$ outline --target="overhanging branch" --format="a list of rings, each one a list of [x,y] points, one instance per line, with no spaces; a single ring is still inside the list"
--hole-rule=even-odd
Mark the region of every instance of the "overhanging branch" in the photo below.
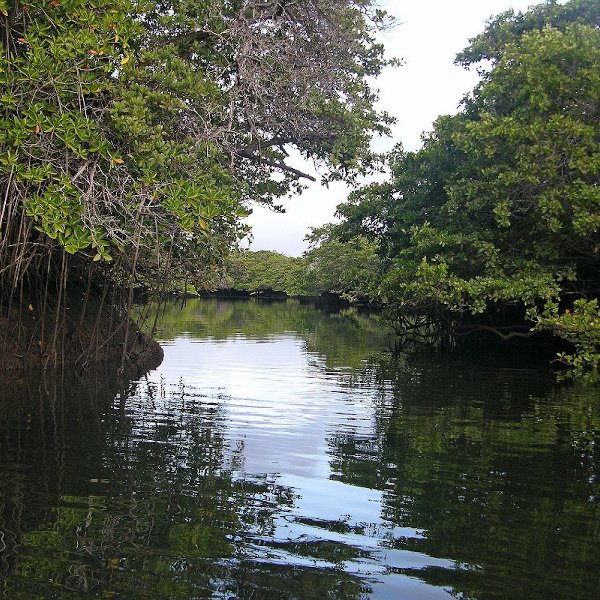
[[[506,326],[496,327],[484,325],[475,325],[461,330],[456,334],[461,337],[482,331],[489,332],[494,334],[504,341],[516,338],[530,338],[540,332],[536,331],[533,331],[526,326]],[[504,334],[503,330],[509,332]]]
[[[311,181],[316,181],[315,177],[300,170],[290,166],[283,162],[267,158],[266,157],[254,154],[245,150],[240,150],[237,154],[242,157],[253,161],[262,164],[282,170],[293,174],[300,178],[305,178]]]

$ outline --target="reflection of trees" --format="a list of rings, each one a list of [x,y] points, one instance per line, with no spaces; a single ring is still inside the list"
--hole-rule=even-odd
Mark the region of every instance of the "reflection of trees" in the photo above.
[[[335,370],[338,384],[365,391],[373,409],[374,430],[350,424],[331,436],[330,451],[334,477],[350,484],[383,491],[383,525],[309,518],[296,514],[294,492],[269,476],[243,478],[243,447],[228,442],[226,416],[219,398],[205,398],[194,388],[162,381],[122,385],[105,373],[87,374],[84,379],[6,381],[0,401],[0,570],[5,598],[21,600],[80,600],[91,597],[139,600],[210,598],[278,599],[331,597],[342,600],[367,596],[366,582],[344,572],[352,561],[364,567],[378,562],[369,545],[327,533],[377,539],[384,546],[455,560],[465,568],[451,570],[429,567],[415,572],[389,567],[453,589],[466,598],[592,598],[597,596],[600,444],[600,413],[595,390],[553,387],[551,379],[522,370],[469,364],[436,354],[407,354],[394,359],[374,353],[382,341],[375,323],[360,315],[335,316],[298,305],[210,301],[186,304],[183,314],[166,312],[166,321],[174,338],[186,330],[196,336],[226,339],[243,330],[245,335],[263,338],[288,331],[300,331],[320,368]],[[396,526],[423,529],[424,536],[402,537]],[[204,324],[195,331],[187,324],[199,318]],[[289,534],[277,532],[283,520]]]
[[[79,380],[42,378],[38,375],[30,374],[19,380],[6,379],[1,382],[0,411],[0,494],[1,518],[0,529],[4,536],[0,548],[1,572],[5,573],[14,566],[15,552],[27,531],[54,518],[52,510],[59,490],[67,481],[70,486],[79,486],[79,472],[97,471],[98,449],[102,445],[101,432],[101,419],[107,404],[119,390],[118,383],[112,382],[101,373],[89,373],[84,385]],[[75,451],[72,442],[72,432],[85,432],[85,452]]]
[[[389,336],[374,317],[349,310],[341,313],[315,309],[314,305],[304,305],[292,300],[281,302],[212,300],[189,300],[184,303],[177,301],[168,302],[161,307],[157,335],[160,339],[171,340],[184,333],[198,339],[211,338],[220,340],[233,338],[241,332],[248,338],[264,339],[279,334],[292,332],[305,338],[308,352],[324,354],[327,367],[357,367],[377,349],[386,348]],[[153,310],[146,308],[151,315]]]
[[[125,599],[256,598],[289,598],[290,584],[302,592],[302,598],[319,598],[328,593],[338,598],[356,599],[361,593],[360,581],[341,572],[324,569],[296,569],[292,572],[268,559],[268,549],[257,563],[252,540],[266,539],[273,533],[275,516],[294,502],[293,492],[268,475],[247,480],[235,476],[243,466],[243,447],[230,447],[223,436],[226,425],[221,406],[184,387],[143,382],[124,388],[105,374],[88,375],[85,380],[28,381],[6,383],[0,403],[0,565],[4,597],[19,600],[55,599],[72,600],[93,597]]]
[[[597,401],[597,389],[551,388],[548,381],[517,370],[500,371],[472,365],[439,363],[439,358],[429,356],[378,367],[375,376],[382,389],[373,436],[335,435],[330,444],[335,477],[347,483],[384,490],[383,518],[394,525],[416,527],[425,531],[424,539],[402,539],[391,544],[396,547],[418,550],[430,555],[453,559],[466,567],[456,571],[429,569],[418,574],[431,584],[450,585],[469,598],[540,598],[592,598],[600,593],[598,542],[600,515],[600,406]]]

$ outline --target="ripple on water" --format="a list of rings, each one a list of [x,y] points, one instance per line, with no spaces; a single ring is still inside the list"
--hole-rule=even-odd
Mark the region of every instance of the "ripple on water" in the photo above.
[[[592,396],[581,390],[555,387],[540,371],[465,362],[434,354],[406,354],[394,358],[381,352],[385,340],[370,319],[323,314],[310,307],[196,301],[169,314],[170,339],[164,341],[165,359],[160,368],[128,386],[109,377],[22,383],[0,396],[0,575],[5,581],[0,593],[11,600],[86,600],[90,598],[141,600],[337,598],[358,599],[527,598],[531,600],[600,598],[597,501],[600,496],[600,408]]]

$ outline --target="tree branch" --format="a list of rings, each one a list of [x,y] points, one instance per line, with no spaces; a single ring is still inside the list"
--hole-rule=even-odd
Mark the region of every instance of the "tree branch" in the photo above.
[[[287,144],[294,142],[294,138],[290,137],[285,137],[275,136],[271,138],[266,140],[261,139],[257,139],[256,143],[247,145],[238,150],[237,149],[237,153],[244,156],[256,150],[260,151],[261,148],[267,148],[275,146],[280,146],[282,147]]]
[[[467,329],[457,332],[458,336],[463,337],[479,331],[484,331],[492,333],[500,337],[504,342],[514,338],[530,338],[540,332],[531,330],[526,326],[505,326],[495,327],[484,325],[475,325]],[[526,329],[526,332],[515,331],[515,329]],[[502,333],[502,330],[513,330],[508,333]]]
[[[270,159],[252,153],[245,150],[240,150],[237,154],[242,157],[265,165],[289,172],[301,178],[305,178],[311,181],[316,181],[316,178],[309,174],[303,172],[298,169],[292,167],[283,162]]]

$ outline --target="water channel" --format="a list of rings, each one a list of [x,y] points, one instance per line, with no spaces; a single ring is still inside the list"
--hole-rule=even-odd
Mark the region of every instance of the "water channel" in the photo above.
[[[373,316],[321,310],[292,301],[267,304],[253,301],[195,300],[167,305],[157,333],[166,353],[163,365],[136,381],[119,381],[110,370],[50,378],[33,374],[4,380],[0,389],[0,595],[11,600],[78,600],[103,597],[117,600],[270,599],[391,599],[395,600],[600,599],[600,394],[598,389],[556,383],[546,369],[524,358],[459,357],[423,350],[391,355],[388,336]]]

